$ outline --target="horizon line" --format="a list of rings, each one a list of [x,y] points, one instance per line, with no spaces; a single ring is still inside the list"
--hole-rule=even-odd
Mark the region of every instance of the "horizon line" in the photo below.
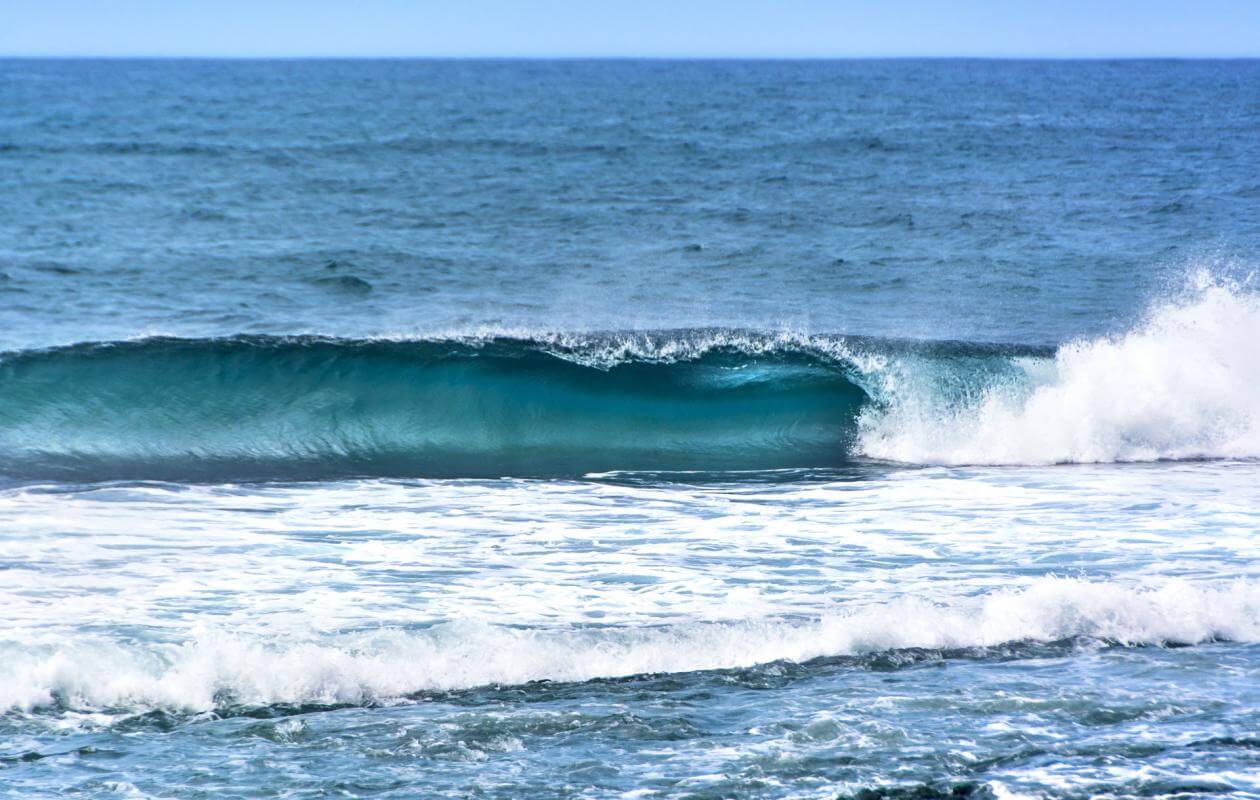
[[[472,54],[468,55],[382,54],[301,54],[287,55],[265,54],[171,54],[149,53],[123,54],[61,53],[0,53],[0,60],[92,60],[283,61],[615,61],[906,61],[914,60],[949,61],[1237,61],[1260,60],[1260,54],[1164,54],[1065,55],[1039,54],[1008,55],[930,54],[799,55],[738,54],[722,55],[656,55],[596,54],[516,55]]]

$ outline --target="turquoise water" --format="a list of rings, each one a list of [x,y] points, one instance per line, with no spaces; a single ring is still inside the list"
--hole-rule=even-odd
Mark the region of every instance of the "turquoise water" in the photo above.
[[[1260,66],[1253,62],[422,62],[1,61],[0,75],[0,795],[16,797],[405,797],[604,798],[1260,797],[1260,298],[1252,277],[1260,234]]]

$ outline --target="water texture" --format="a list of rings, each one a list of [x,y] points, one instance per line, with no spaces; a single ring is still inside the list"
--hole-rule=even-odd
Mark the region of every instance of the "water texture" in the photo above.
[[[1260,797],[1260,292],[1252,275],[1260,247],[1260,63],[1246,61],[1094,62],[912,61],[795,62],[0,61],[0,797],[958,798]]]

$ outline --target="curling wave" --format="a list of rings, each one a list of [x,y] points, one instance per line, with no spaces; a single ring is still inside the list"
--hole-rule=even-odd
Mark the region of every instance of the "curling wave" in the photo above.
[[[940,605],[913,597],[839,612],[811,620],[764,620],[642,628],[523,629],[484,624],[449,623],[418,631],[385,631],[327,636],[286,644],[253,636],[204,629],[186,641],[162,644],[85,638],[38,643],[0,642],[0,709],[169,709],[201,711],[219,708],[290,703],[355,704],[389,701],[427,692],[544,681],[573,682],[647,674],[745,668],[772,662],[796,662],[915,648],[939,652],[994,647],[1013,643],[1094,640],[1123,645],[1187,645],[1216,640],[1260,642],[1260,585],[1243,581],[1207,586],[1174,579],[1147,587],[1074,579],[1042,578],[1020,591],[1002,591]]]
[[[559,342],[520,340],[359,341],[318,338],[239,337],[213,340],[154,339],[14,353],[0,361],[0,472],[18,476],[184,479],[312,478],[330,476],[562,476],[609,470],[758,469],[839,464],[847,458],[858,411],[867,398],[844,364],[798,348],[759,352],[724,346],[704,347],[677,357],[668,342],[654,354],[622,352],[626,344],[568,347]]]
[[[17,352],[0,356],[0,474],[16,478],[210,480],[305,479],[332,477],[570,477],[609,471],[721,471],[837,467],[858,459],[919,464],[1033,464],[1260,457],[1260,299],[1239,287],[1205,281],[1193,293],[1153,309],[1147,319],[1127,333],[1048,348],[703,330],[573,336],[496,337],[393,341],[307,337],[160,338]]]

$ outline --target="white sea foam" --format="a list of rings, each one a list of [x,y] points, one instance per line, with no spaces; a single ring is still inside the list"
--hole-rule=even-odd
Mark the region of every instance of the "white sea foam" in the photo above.
[[[527,341],[560,358],[591,367],[607,369],[629,362],[641,362],[667,364],[697,360],[715,351],[730,350],[752,356],[770,356],[784,352],[801,351],[842,363],[862,363],[867,356],[855,351],[844,337],[809,333],[788,329],[761,332],[715,328],[709,329],[671,330],[562,332],[545,329],[495,327],[482,329],[454,331],[436,337],[483,345],[500,338],[509,338]]]
[[[975,401],[950,404],[917,389],[894,364],[884,372],[886,406],[863,414],[857,450],[865,455],[894,461],[934,464],[1034,464],[1260,457],[1260,296],[1202,274],[1185,297],[1154,308],[1142,323],[1123,335],[1074,342],[1061,348],[1051,362],[1028,359],[1021,362],[1027,381],[1000,382],[981,393]]]
[[[1260,584],[1244,581],[1212,585],[1170,579],[1149,586],[1046,577],[1019,591],[1000,591],[943,605],[910,598],[832,613],[812,620],[766,620],[654,627],[522,629],[483,624],[449,623],[420,631],[385,631],[307,637],[288,641],[201,628],[183,642],[161,644],[76,637],[63,642],[28,645],[11,641],[0,645],[0,709],[33,709],[61,703],[80,708],[170,708],[205,711],[227,703],[260,704],[283,702],[359,703],[399,698],[417,692],[536,681],[582,681],[596,678],[743,667],[780,660],[796,661],[907,648],[945,649],[990,646],[1019,641],[1053,641],[1073,637],[1095,637],[1127,644],[1192,644],[1211,640],[1260,641]]]

